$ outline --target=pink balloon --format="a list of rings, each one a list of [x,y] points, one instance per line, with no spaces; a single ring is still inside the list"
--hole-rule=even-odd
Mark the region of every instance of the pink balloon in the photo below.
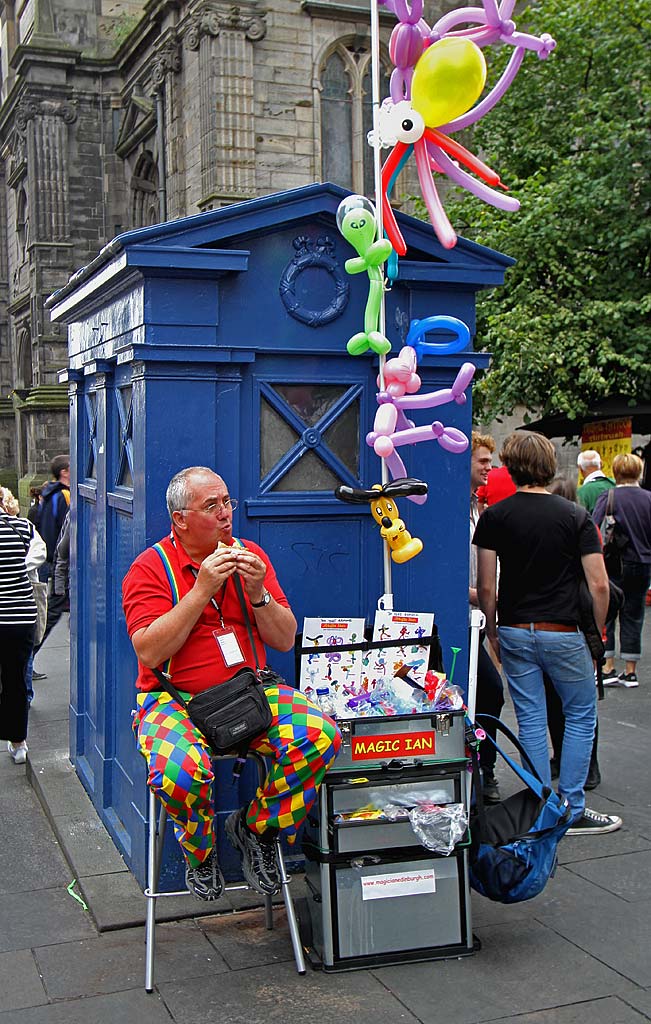
[[[394,448],[394,444],[390,437],[386,436],[379,436],[375,441],[373,446],[375,452],[379,457],[386,458],[393,454]]]
[[[432,178],[426,145],[421,138],[414,146],[414,153],[416,160],[417,170],[424,201],[437,237],[444,249],[451,249],[456,245],[457,237],[445,213]]]

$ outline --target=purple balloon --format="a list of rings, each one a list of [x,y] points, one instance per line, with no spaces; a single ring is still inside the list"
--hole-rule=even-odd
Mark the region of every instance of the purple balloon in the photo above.
[[[452,161],[446,153],[433,143],[426,141],[429,154],[439,166],[441,171],[457,184],[491,205],[508,212],[514,212],[520,209],[520,203],[516,198],[507,195],[491,188],[483,182],[475,178]]]
[[[389,49],[390,57],[395,66],[403,69],[413,67],[423,52],[424,46],[423,37],[417,25],[400,23],[394,28],[390,38]]]
[[[394,12],[399,21],[405,24],[415,25],[421,20],[423,13],[423,4],[422,0],[412,0],[410,7],[408,0],[394,0]]]

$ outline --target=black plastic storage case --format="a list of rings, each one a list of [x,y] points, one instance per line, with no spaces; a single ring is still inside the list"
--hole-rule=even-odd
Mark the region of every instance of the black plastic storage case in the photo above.
[[[392,792],[444,792],[445,801],[467,804],[467,766],[463,711],[338,722],[345,740],[340,755],[324,780],[317,803],[308,818],[302,847],[306,858],[305,896],[297,901],[301,937],[312,966],[331,971],[467,955],[473,952],[468,869],[468,836],[463,839],[449,856],[438,855],[422,847],[408,821],[346,819],[345,813],[366,807],[378,795],[390,804]]]

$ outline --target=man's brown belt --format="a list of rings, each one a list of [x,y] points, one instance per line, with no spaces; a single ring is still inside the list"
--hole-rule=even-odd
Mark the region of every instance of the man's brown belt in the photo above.
[[[555,632],[570,633],[575,633],[579,631],[579,627],[575,625],[573,626],[564,624],[548,622],[534,622],[532,623],[519,623],[511,624],[511,628],[525,629],[530,630],[532,627],[534,630]]]

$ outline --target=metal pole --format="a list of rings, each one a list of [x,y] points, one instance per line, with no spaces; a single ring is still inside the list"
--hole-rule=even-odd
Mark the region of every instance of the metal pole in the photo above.
[[[383,236],[382,196],[381,179],[381,153],[379,136],[380,90],[380,45],[378,0],[371,0],[371,50],[372,94],[374,141],[373,153],[374,157],[374,183],[376,218],[378,227],[377,234],[380,240]],[[384,592],[379,604],[388,611],[393,609],[392,582],[392,565],[388,545],[383,542],[383,564]],[[379,331],[386,336],[386,325],[385,302],[383,293],[380,310]],[[385,355],[379,355],[379,366],[380,389],[384,391],[384,367],[386,359]],[[383,485],[389,481],[389,475],[385,460],[381,459],[381,478]]]

